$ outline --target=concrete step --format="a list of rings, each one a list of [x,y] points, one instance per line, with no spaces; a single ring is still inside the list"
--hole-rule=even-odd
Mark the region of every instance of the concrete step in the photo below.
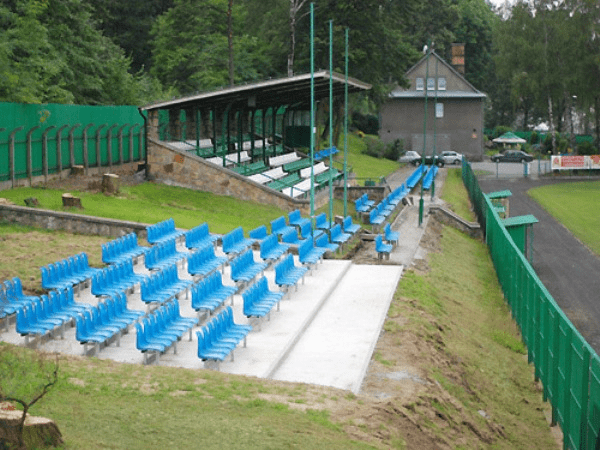
[[[397,285],[402,273],[402,266],[352,265],[309,325],[298,339],[294,346],[269,376],[274,379],[332,386],[358,393],[370,361]]]

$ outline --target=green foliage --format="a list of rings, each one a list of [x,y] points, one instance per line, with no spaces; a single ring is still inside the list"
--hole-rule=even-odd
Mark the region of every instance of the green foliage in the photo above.
[[[94,20],[94,12],[89,3],[75,0],[32,1],[18,0],[0,7],[0,101],[31,103],[134,104],[139,100],[138,79],[129,73],[130,59],[126,57],[122,49],[99,31]]]
[[[598,153],[598,149],[594,146],[592,142],[587,141],[583,141],[577,145],[577,154],[582,155],[594,155]]]
[[[508,132],[513,132],[512,128],[507,126],[499,125],[494,128],[492,136],[492,140]]]

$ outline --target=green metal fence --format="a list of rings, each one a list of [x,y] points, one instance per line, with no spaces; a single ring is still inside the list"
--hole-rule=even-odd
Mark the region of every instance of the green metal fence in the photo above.
[[[11,103],[0,103],[0,182],[12,181],[13,186],[21,179],[57,173],[79,164],[85,168],[111,166],[128,162],[139,161],[145,159],[143,120],[135,106],[91,106],[48,104],[38,105]]]
[[[488,198],[482,193],[469,162],[463,161],[463,180],[486,235],[486,239],[499,281],[514,318],[520,328],[523,340],[528,349],[528,360],[535,365],[535,377],[543,383],[543,397],[552,404],[553,421],[561,426],[564,436],[564,449],[600,449],[600,359],[566,316],[542,283],[525,257],[514,243]]]

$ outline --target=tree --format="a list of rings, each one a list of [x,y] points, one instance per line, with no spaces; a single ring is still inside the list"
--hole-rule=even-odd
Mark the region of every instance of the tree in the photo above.
[[[228,0],[176,0],[174,7],[159,17],[153,29],[153,64],[152,73],[165,85],[172,86],[182,93],[211,89],[230,84],[230,74],[227,56],[229,52],[227,21]],[[232,31],[236,38],[233,44],[233,49],[238,56],[234,62],[234,82],[248,81],[258,79],[268,65],[265,55],[265,44],[254,36],[246,33],[244,27],[246,11],[245,4],[234,4],[232,8],[233,26]]]
[[[24,438],[24,426],[29,409],[43,398],[57,383],[59,366],[57,357],[53,362],[38,353],[15,348],[4,343],[0,348],[0,372],[2,376],[0,380],[0,402],[10,402],[18,404],[21,408],[21,415],[14,433],[6,433],[8,439],[12,439],[17,449],[26,449]],[[55,442],[60,440],[60,434],[56,428],[53,438]]]
[[[296,29],[298,20],[307,15],[308,12],[301,14],[301,11],[307,0],[290,0],[289,13],[289,24],[290,40],[287,64],[287,72],[289,78],[294,75],[294,66],[296,42]]]
[[[152,63],[150,42],[151,38],[150,32],[157,17],[173,6],[173,0],[88,0],[94,9],[94,16],[98,24],[99,29],[116,44],[122,48],[126,56],[131,59],[130,73],[139,74],[139,70],[149,71]]]

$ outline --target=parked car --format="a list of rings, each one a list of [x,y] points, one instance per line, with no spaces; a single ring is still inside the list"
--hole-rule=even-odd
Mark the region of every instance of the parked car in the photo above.
[[[444,165],[444,159],[439,155],[435,155],[435,157],[432,155],[425,155],[424,159],[424,163],[427,165],[436,165],[439,167],[443,167]],[[423,158],[419,158],[414,160],[411,162],[414,166],[420,166],[423,162]]]
[[[462,163],[463,155],[454,151],[443,151],[441,154],[445,164],[453,164],[458,165]]]
[[[411,150],[412,151],[406,151],[404,155],[403,155],[399,158],[399,162],[406,163],[411,163],[415,160],[417,159],[421,159],[421,157],[419,153]]]
[[[491,159],[492,162],[529,162],[533,161],[533,157],[527,153],[523,151],[519,150],[507,150],[503,153],[499,153],[492,156]]]

